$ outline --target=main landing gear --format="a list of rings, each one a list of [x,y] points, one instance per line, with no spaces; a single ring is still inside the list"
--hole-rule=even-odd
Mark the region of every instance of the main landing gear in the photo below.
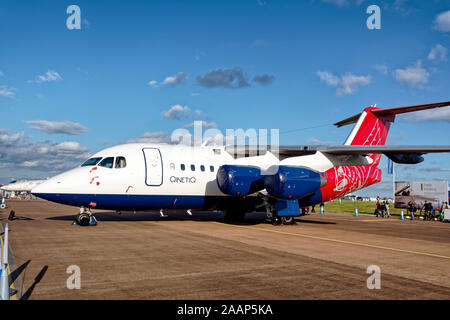
[[[261,193],[257,195],[261,198],[262,202],[257,208],[263,207],[264,206],[266,210],[266,220],[268,220],[274,225],[281,225],[279,224],[288,225],[292,225],[296,223],[294,217],[292,216],[278,216],[273,199]]]
[[[90,210],[90,208],[80,207],[80,212],[73,223],[73,225],[86,226],[93,226],[97,225],[97,221]]]
[[[275,213],[270,219],[273,225],[282,225],[280,224],[287,225],[293,225],[296,223],[294,217],[290,216],[288,216],[278,217]]]

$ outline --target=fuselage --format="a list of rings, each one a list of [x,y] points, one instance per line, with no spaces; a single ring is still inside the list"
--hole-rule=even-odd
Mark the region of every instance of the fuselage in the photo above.
[[[39,179],[31,179],[29,180],[20,180],[12,182],[6,185],[0,187],[0,189],[4,191],[25,192],[30,192],[32,189],[46,181],[47,180]]]
[[[188,209],[219,210],[226,209],[231,206],[244,205],[250,208],[258,202],[255,194],[244,197],[236,197],[227,195],[221,192],[216,181],[217,170],[224,164],[256,166],[264,170],[274,165],[287,165],[307,168],[326,173],[327,185],[323,187],[314,195],[299,201],[304,205],[308,205],[323,202],[367,186],[381,180],[381,172],[377,167],[365,166],[341,166],[331,159],[318,152],[312,155],[293,157],[281,160],[270,152],[257,156],[236,158],[222,147],[194,147],[178,145],[126,144],[112,147],[96,153],[83,165],[49,179],[32,190],[33,194],[42,198],[64,204],[102,209],[121,210]]]

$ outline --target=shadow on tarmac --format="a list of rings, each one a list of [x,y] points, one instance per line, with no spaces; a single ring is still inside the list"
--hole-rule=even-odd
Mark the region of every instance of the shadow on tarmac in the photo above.
[[[152,221],[156,222],[161,221],[185,221],[208,222],[213,221],[225,224],[240,225],[272,224],[271,222],[266,220],[266,212],[259,212],[247,213],[244,221],[231,221],[225,220],[223,212],[219,212],[203,211],[193,212],[191,216],[184,212],[164,212],[164,217],[161,216],[159,212],[127,212],[119,213],[111,211],[112,212],[101,212],[93,213],[96,219],[100,222],[117,222],[124,221],[133,222]],[[74,221],[77,215],[69,215],[67,216],[59,216],[45,218],[49,220],[70,221]],[[336,222],[309,220],[297,219],[294,220],[298,223],[327,224],[336,224]]]
[[[48,267],[46,264],[38,274],[35,279],[33,283],[26,292],[22,295],[21,300],[29,300],[30,297],[37,284],[41,281],[45,274],[48,269]]]

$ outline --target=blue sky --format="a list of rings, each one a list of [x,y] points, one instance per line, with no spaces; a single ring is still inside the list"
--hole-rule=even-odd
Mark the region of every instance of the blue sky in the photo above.
[[[342,143],[351,130],[350,126],[338,129],[329,124],[358,113],[368,105],[388,107],[450,100],[450,1],[371,1],[337,0],[293,1],[250,0],[246,1],[4,1],[0,3],[0,160],[0,183],[19,177],[47,177],[77,164],[85,157],[110,145],[137,139],[164,140],[174,129],[183,127],[194,120],[203,120],[223,131],[228,128],[280,128],[280,144]],[[388,144],[449,144],[450,112],[448,108],[418,116],[398,117],[390,132]],[[425,155],[425,163],[415,166],[397,166],[398,179],[450,180],[450,155]],[[67,6],[77,4],[81,10],[81,30],[70,30],[66,28]],[[373,3],[381,7],[381,30],[368,30],[366,8]],[[391,177],[385,174],[383,183],[364,192],[390,195]],[[317,126],[321,127],[282,133],[286,131]],[[381,165],[384,170],[387,162],[383,160]]]

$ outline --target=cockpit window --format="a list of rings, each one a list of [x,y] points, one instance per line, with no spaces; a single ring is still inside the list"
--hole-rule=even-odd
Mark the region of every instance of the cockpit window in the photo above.
[[[114,157],[106,157],[108,158],[104,158],[98,165],[99,166],[109,168],[113,168],[114,161]]]
[[[124,157],[118,156],[120,157],[116,157],[115,166],[115,168],[125,168],[126,166],[126,159]]]
[[[93,157],[95,158],[91,158],[87,160],[81,165],[82,167],[85,166],[93,166],[97,164],[102,158],[103,157]]]

